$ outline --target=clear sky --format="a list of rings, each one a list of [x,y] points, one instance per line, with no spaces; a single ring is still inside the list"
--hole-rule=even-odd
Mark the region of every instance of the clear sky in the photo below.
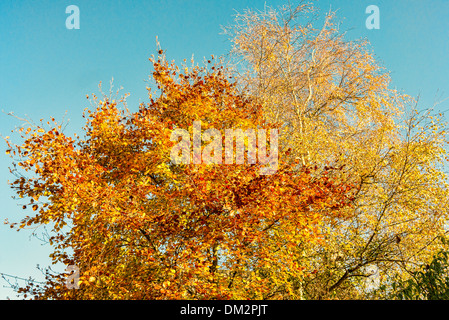
[[[128,101],[130,109],[135,109],[140,101],[147,101],[146,80],[151,71],[148,59],[156,51],[155,40],[157,35],[168,58],[180,62],[194,55],[198,62],[211,55],[220,56],[229,50],[230,44],[225,36],[221,34],[221,26],[232,24],[234,12],[247,8],[262,9],[265,3],[270,6],[287,4],[288,0],[259,1],[241,0],[145,0],[69,0],[0,0],[0,109],[7,113],[0,113],[0,134],[14,136],[9,132],[21,122],[5,114],[12,111],[19,116],[27,115],[34,120],[52,117],[60,120],[65,112],[70,120],[67,132],[79,132],[83,124],[81,116],[83,109],[89,106],[85,94],[98,93],[98,84],[101,80],[106,92],[112,76],[116,87],[123,86],[131,95]],[[431,106],[435,101],[449,97],[449,0],[317,0],[315,4],[322,12],[338,8],[337,17],[343,20],[342,29],[348,30],[348,39],[368,38],[380,63],[390,71],[394,87],[413,96],[421,95],[421,108]],[[0,272],[26,278],[32,276],[37,279],[43,279],[35,265],[49,265],[50,248],[31,236],[31,230],[16,232],[0,224]],[[15,178],[7,171],[12,159],[5,155],[6,145],[0,141],[0,191],[1,197],[0,222],[7,218],[11,221],[17,221],[30,212],[22,210],[20,201],[11,199],[13,193],[6,182]],[[364,24],[368,16],[364,11],[368,5],[378,5],[380,12],[380,29],[368,30]],[[80,11],[80,29],[67,30],[65,22],[68,16],[65,12],[68,5],[77,5]],[[0,278],[0,299],[15,298],[14,291],[3,287],[8,284]],[[448,109],[449,99],[438,108],[442,110]]]

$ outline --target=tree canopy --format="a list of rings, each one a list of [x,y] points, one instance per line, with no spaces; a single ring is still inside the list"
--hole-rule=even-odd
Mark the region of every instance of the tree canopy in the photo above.
[[[85,110],[84,134],[71,137],[65,134],[61,124],[54,119],[18,128],[24,143],[14,144],[7,140],[7,152],[14,159],[11,171],[17,178],[10,185],[36,214],[9,225],[19,230],[28,227],[51,226],[52,262],[80,267],[79,290],[66,287],[66,275],[47,272],[45,285],[28,285],[18,290],[39,299],[331,299],[378,298],[366,281],[376,276],[382,285],[408,280],[414,266],[430,262],[443,245],[435,239],[445,234],[448,209],[447,177],[444,170],[446,158],[446,134],[441,115],[417,111],[414,99],[391,89],[389,74],[376,61],[366,41],[347,41],[344,34],[338,30],[333,14],[326,15],[321,27],[317,29],[313,8],[303,3],[295,8],[266,9],[261,12],[248,11],[237,15],[235,24],[226,30],[233,44],[230,59],[225,62],[211,58],[204,66],[170,63],[161,49],[152,59],[154,88],[148,87],[149,100],[133,112],[126,107],[126,96],[87,96],[94,108]],[[261,151],[255,163],[248,152],[240,162],[226,163],[226,133],[228,129],[258,132],[257,148],[265,138],[271,151],[276,150],[276,170],[262,175]],[[180,142],[175,132],[182,129],[187,134],[181,139],[200,154],[182,152],[183,162],[173,161],[173,150]],[[236,143],[250,149],[250,137],[236,136]],[[194,122],[201,123],[202,140],[195,140]],[[261,134],[262,130],[279,132],[279,139]],[[211,158],[222,161],[211,163],[203,160]]]
[[[236,16],[236,23],[226,30],[233,44],[232,55],[233,66],[242,90],[258,98],[269,120],[284,123],[279,142],[281,150],[292,149],[291,157],[299,158],[304,166],[328,164],[345,166],[338,178],[358,186],[353,207],[341,208],[351,220],[330,220],[321,225],[321,231],[326,234],[325,245],[313,245],[303,250],[308,264],[320,266],[313,280],[302,282],[308,298],[351,297],[363,297],[365,279],[371,277],[371,268],[378,269],[382,281],[407,275],[406,270],[423,261],[428,261],[435,252],[438,236],[446,233],[448,195],[447,190],[447,176],[444,170],[447,141],[443,114],[434,114],[431,108],[424,111],[417,111],[416,99],[391,89],[389,73],[378,64],[366,41],[348,41],[340,30],[332,12],[325,16],[320,27],[312,7],[304,3],[295,8],[288,6],[276,10],[269,8],[260,12],[249,10]]]

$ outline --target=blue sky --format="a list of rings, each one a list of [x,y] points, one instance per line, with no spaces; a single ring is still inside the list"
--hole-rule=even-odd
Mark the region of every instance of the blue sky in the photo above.
[[[98,93],[98,83],[102,80],[104,91],[109,90],[109,82],[113,76],[115,87],[123,86],[131,95],[128,101],[130,109],[135,109],[140,101],[147,101],[146,80],[151,71],[148,59],[156,51],[155,40],[157,35],[169,58],[179,62],[194,55],[198,62],[211,55],[220,56],[229,51],[230,45],[225,35],[221,35],[221,26],[232,24],[234,12],[247,8],[262,9],[265,4],[276,7],[289,1],[211,0],[196,1],[174,0],[167,1],[73,0],[68,1],[52,0],[27,1],[21,0],[0,0],[0,109],[21,116],[27,115],[34,120],[52,117],[60,120],[66,111],[70,122],[66,132],[79,132],[83,124],[81,115],[83,109],[89,106],[85,94]],[[449,97],[449,1],[445,0],[334,0],[316,1],[315,5],[321,10],[338,9],[337,17],[343,21],[342,29],[348,30],[348,39],[368,38],[379,62],[390,71],[394,87],[413,96],[421,95],[421,108],[430,106],[437,100]],[[25,277],[42,278],[35,265],[48,266],[50,249],[31,236],[31,230],[17,232],[0,223],[0,272]],[[0,220],[19,221],[26,213],[17,200],[10,199],[13,194],[6,181],[14,179],[8,170],[12,160],[3,153],[7,146],[3,144],[0,154],[0,189],[1,199]],[[380,10],[380,30],[368,30],[365,26],[366,15],[365,10],[368,5],[377,5]],[[80,30],[68,30],[64,24],[68,16],[65,12],[66,7],[73,4],[80,8]],[[0,112],[0,133],[5,136],[21,122]],[[14,298],[14,292],[4,287],[7,283],[0,278],[0,299]],[[449,100],[440,105],[439,110],[448,109]]]

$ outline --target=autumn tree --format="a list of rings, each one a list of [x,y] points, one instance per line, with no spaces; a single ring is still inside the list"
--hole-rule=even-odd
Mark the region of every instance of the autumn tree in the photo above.
[[[35,214],[10,225],[15,228],[50,226],[51,231],[50,244],[55,249],[51,256],[55,264],[75,265],[80,269],[79,289],[69,289],[65,284],[66,274],[47,273],[45,286],[24,286],[19,291],[43,299],[231,299],[296,298],[300,296],[299,280],[307,276],[301,246],[323,245],[322,225],[328,218],[349,219],[341,208],[352,206],[357,186],[339,178],[341,166],[329,165],[324,172],[316,166],[307,166],[297,161],[289,161],[289,149],[279,154],[277,170],[271,174],[261,174],[262,163],[249,163],[247,153],[243,163],[225,164],[225,129],[279,129],[282,124],[264,116],[262,105],[248,94],[242,95],[220,62],[208,61],[205,67],[184,64],[181,68],[167,61],[161,49],[158,56],[151,58],[155,88],[149,88],[149,102],[141,104],[137,111],[131,112],[126,106],[126,96],[116,100],[110,95],[88,97],[94,107],[85,111],[86,124],[83,135],[67,136],[56,120],[24,125],[18,130],[24,142],[17,145],[8,141],[8,152],[14,159],[11,171],[18,178],[10,184],[27,207],[31,206]],[[202,162],[195,162],[192,155],[187,153],[186,163],[174,163],[171,152],[180,139],[172,134],[177,129],[185,129],[192,137],[194,121],[201,121],[202,130],[216,129],[220,135],[206,138],[204,130],[201,144]],[[206,153],[224,161],[220,164],[204,163]],[[268,135],[268,149],[277,147]],[[220,141],[217,148],[209,147]]]
[[[406,270],[416,264],[429,261],[440,245],[434,240],[447,231],[445,227],[448,211],[447,177],[443,169],[446,158],[446,134],[441,114],[436,115],[430,110],[417,112],[416,100],[391,88],[389,73],[377,63],[367,41],[349,41],[340,30],[333,11],[321,16],[309,3],[301,2],[297,7],[287,6],[276,9],[266,7],[261,11],[248,10],[236,15],[235,24],[225,29],[233,44],[229,62],[238,81],[241,92],[257,97],[267,121],[282,123],[279,141],[280,150],[291,150],[287,163],[297,160],[306,167],[315,166],[324,171],[326,164],[344,168],[336,174],[338,179],[357,186],[354,206],[341,208],[342,216],[350,219],[339,219],[337,215],[327,216],[319,227],[327,240],[321,244],[310,243],[298,249],[302,251],[302,263],[313,276],[304,281],[299,281],[304,298],[366,298],[365,279],[371,277],[370,267],[376,267],[382,283],[391,283],[391,279],[408,277]]]
[[[385,284],[376,289],[377,294],[387,299],[410,300],[449,300],[449,288],[448,263],[449,253],[447,250],[447,239],[441,238],[442,249],[436,253],[432,260],[428,263],[424,263],[407,272],[411,275],[408,279],[396,281],[387,286]]]

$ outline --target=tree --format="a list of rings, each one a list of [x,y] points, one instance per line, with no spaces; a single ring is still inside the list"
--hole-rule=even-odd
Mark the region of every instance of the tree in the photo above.
[[[449,300],[448,252],[447,249],[447,240],[441,237],[441,241],[444,248],[442,249],[435,255],[430,263],[421,265],[415,271],[409,271],[410,275],[410,278],[406,280],[398,280],[392,283],[391,286],[381,286],[378,290],[380,294],[390,299],[409,300]]]
[[[302,248],[304,264],[308,264],[307,271],[315,274],[308,280],[300,281],[306,298],[366,298],[365,279],[371,277],[369,267],[377,267],[382,282],[400,275],[407,278],[406,269],[417,263],[428,262],[439,247],[435,239],[446,232],[445,225],[448,214],[447,177],[443,169],[446,158],[446,133],[441,114],[435,116],[431,110],[417,112],[414,99],[391,89],[389,75],[376,61],[366,41],[348,41],[339,29],[332,12],[326,14],[321,27],[317,27],[319,15],[309,4],[302,2],[297,7],[285,6],[276,10],[268,7],[259,12],[248,10],[236,16],[235,24],[225,29],[233,44],[230,64],[234,71],[242,92],[257,98],[263,109],[265,117],[270,121],[283,123],[279,141],[281,150],[292,150],[287,161],[299,160],[305,166],[317,166],[324,171],[326,164],[345,168],[338,173],[338,179],[358,186],[354,206],[341,208],[343,217],[352,218],[340,220],[334,215],[320,225],[320,231],[325,234],[326,241],[318,246],[314,243]]]
[[[338,179],[339,166],[329,166],[326,172],[318,172],[315,167],[288,161],[288,150],[280,155],[278,171],[270,175],[260,175],[260,163],[227,164],[187,163],[173,163],[170,153],[177,142],[172,140],[174,129],[186,129],[192,135],[194,121],[202,120],[202,129],[216,128],[223,135],[226,129],[278,128],[279,124],[264,118],[260,104],[250,96],[240,94],[221,63],[209,61],[205,67],[191,66],[182,70],[173,63],[168,63],[161,49],[157,58],[150,58],[154,68],[153,77],[158,88],[155,93],[148,87],[150,103],[140,105],[138,111],[132,113],[126,107],[126,96],[116,101],[110,96],[90,98],[95,108],[84,113],[86,119],[85,136],[67,137],[55,119],[44,123],[20,129],[24,144],[15,145],[8,141],[8,153],[16,159],[11,170],[18,177],[11,185],[36,213],[10,225],[19,230],[27,226],[51,225],[50,243],[53,247],[52,262],[78,266],[80,271],[79,290],[70,290],[65,285],[66,274],[47,273],[46,282],[43,286],[27,286],[18,290],[39,299],[240,299],[295,297],[299,295],[297,280],[304,278],[304,268],[298,247],[323,242],[319,229],[324,220],[335,215],[344,220],[342,208],[351,206],[356,186]],[[202,152],[219,152],[203,141]],[[276,147],[270,139],[270,148]]]

